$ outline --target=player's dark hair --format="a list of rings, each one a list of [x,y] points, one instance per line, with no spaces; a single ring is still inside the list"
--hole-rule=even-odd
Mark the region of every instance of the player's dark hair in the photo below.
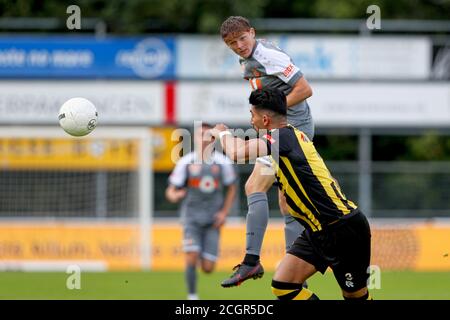
[[[262,109],[271,111],[277,114],[282,116],[286,116],[287,112],[287,103],[285,94],[281,90],[275,89],[260,89],[252,91],[252,92],[249,98],[249,102],[257,109]]]
[[[250,24],[249,20],[244,17],[240,16],[230,16],[223,22],[220,28],[220,32],[223,39],[227,37],[230,34],[241,32],[249,31],[252,28]]]

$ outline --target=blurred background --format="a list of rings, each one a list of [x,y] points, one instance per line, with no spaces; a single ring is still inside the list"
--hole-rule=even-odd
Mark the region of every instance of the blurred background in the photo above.
[[[358,204],[374,226],[373,263],[385,270],[450,271],[450,110],[450,0],[360,0],[275,1],[263,0],[231,1],[186,0],[112,0],[106,1],[0,0],[0,267],[6,270],[65,270],[67,263],[77,263],[89,270],[183,270],[177,207],[163,198],[168,176],[174,165],[171,156],[180,139],[172,133],[177,127],[192,131],[193,121],[223,122],[232,127],[249,128],[248,97],[251,87],[241,76],[238,59],[222,42],[219,31],[222,21],[230,15],[243,15],[250,19],[259,37],[272,40],[289,54],[311,84],[313,96],[308,100],[316,126],[315,145],[348,197]],[[240,261],[244,247],[244,223],[247,210],[243,186],[252,169],[251,165],[239,165],[239,195],[223,233],[219,270],[227,270]],[[99,111],[99,126],[90,136],[74,140],[62,132],[57,121],[57,113],[63,102],[77,95],[93,101]],[[266,238],[263,256],[270,271],[283,253],[283,236],[276,189],[272,188],[269,197],[272,221]],[[152,166],[143,166],[146,136],[141,130],[150,132]]]

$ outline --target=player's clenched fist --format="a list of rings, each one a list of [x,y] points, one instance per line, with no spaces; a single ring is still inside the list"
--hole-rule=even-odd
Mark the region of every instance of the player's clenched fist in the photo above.
[[[222,132],[228,130],[228,128],[225,124],[221,123],[222,124],[216,124],[216,126],[212,129],[211,130],[211,134],[217,138],[219,137],[221,131]]]

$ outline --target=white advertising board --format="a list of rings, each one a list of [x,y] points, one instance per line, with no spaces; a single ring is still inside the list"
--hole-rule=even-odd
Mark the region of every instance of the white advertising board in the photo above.
[[[204,82],[179,82],[177,89],[177,108],[176,119],[178,123],[191,125],[195,121],[201,121],[215,123],[220,122],[224,122],[240,124],[246,124],[250,123],[250,110],[248,101],[248,97],[251,92],[250,84],[244,82],[227,82],[223,83],[217,82],[210,83]]]
[[[314,95],[308,100],[310,104],[312,113],[317,124],[323,126],[373,126],[377,127],[388,126],[408,127],[450,126],[450,85],[443,83],[385,83],[313,83]]]
[[[47,124],[58,123],[58,111],[61,105],[67,100],[74,97],[83,97],[92,101],[95,105],[99,114],[98,120],[99,124],[161,124],[165,119],[164,82],[112,81],[0,81],[0,124]]]
[[[176,75],[182,79],[195,78],[232,79],[237,79],[241,77],[241,69],[239,63],[239,57],[232,52],[219,37],[197,36],[180,36],[177,40]]]
[[[308,79],[325,79],[336,78],[345,79],[426,79],[430,76],[431,62],[431,42],[429,38],[423,37],[401,37],[373,36],[369,37],[349,36],[273,36],[266,37],[290,55],[292,59]],[[177,76],[183,79],[236,79],[241,78],[241,70],[238,62],[238,58],[223,42],[219,37],[182,36],[178,38],[177,63]]]
[[[316,126],[331,127],[375,127],[392,126],[405,127],[450,126],[450,85],[443,83],[404,83],[338,82],[312,82],[313,96],[308,101]],[[251,89],[245,83],[235,82],[182,82],[178,84],[177,97],[177,111],[176,118],[179,123],[189,125],[194,121],[199,120],[215,123],[224,122],[233,125],[249,126],[250,120],[248,97]]]

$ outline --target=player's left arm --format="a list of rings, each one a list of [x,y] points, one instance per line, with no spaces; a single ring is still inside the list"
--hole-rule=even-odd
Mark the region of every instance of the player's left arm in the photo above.
[[[253,160],[259,157],[263,156],[268,155],[268,151],[267,146],[265,141],[261,139],[256,139],[244,140],[238,137],[234,137],[232,134],[224,124],[217,124],[212,130],[213,134],[218,137],[222,147],[226,155],[232,160],[236,162],[241,163],[249,160]]]
[[[301,76],[295,83],[292,88],[292,91],[286,96],[287,102],[287,107],[290,107],[295,105],[303,101],[312,96],[313,92],[311,87],[308,82],[305,78],[304,76]]]

